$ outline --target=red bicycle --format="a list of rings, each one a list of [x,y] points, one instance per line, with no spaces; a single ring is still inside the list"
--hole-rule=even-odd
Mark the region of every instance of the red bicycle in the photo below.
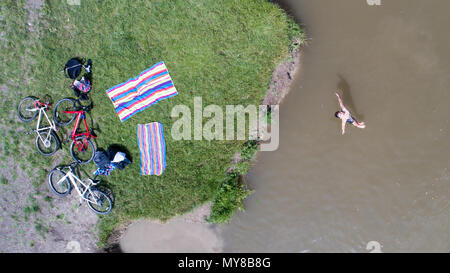
[[[97,137],[93,130],[88,127],[86,120],[86,112],[90,111],[92,107],[92,103],[87,106],[83,106],[78,99],[76,100],[69,98],[65,98],[58,102],[55,106],[53,114],[53,118],[56,124],[62,127],[69,125],[76,118],[75,125],[71,135],[72,139],[70,150],[71,155],[75,160],[81,164],[87,164],[93,159],[96,150],[94,144],[90,140],[91,136],[94,140]],[[79,128],[80,120],[83,120],[85,129],[80,132],[77,132]]]

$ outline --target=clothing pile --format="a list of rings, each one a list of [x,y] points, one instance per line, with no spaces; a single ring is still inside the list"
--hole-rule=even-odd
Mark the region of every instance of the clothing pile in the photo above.
[[[121,170],[125,168],[125,167],[132,162],[126,157],[126,154],[113,147],[109,147],[107,151],[97,151],[94,157],[94,161],[98,168],[94,173],[96,175],[110,175],[111,171],[117,168],[117,169]]]
[[[80,98],[80,100],[87,100],[89,99],[87,95],[91,89],[91,83],[88,78],[85,78],[84,76],[79,80],[74,80],[74,82],[72,84],[72,88],[76,97]]]

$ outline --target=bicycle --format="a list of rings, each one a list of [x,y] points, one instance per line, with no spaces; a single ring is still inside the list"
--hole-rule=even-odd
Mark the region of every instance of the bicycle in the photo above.
[[[92,211],[98,214],[103,215],[108,214],[112,208],[113,202],[110,196],[103,191],[95,187],[100,183],[100,180],[95,180],[96,176],[93,179],[89,178],[85,181],[81,180],[75,171],[78,166],[79,162],[74,162],[69,165],[64,165],[56,167],[49,173],[48,178],[49,186],[53,193],[60,197],[64,197],[71,193],[72,185],[80,196],[80,204],[84,200]],[[67,173],[63,172],[62,169],[70,169]]]
[[[77,161],[82,164],[88,164],[93,158],[96,150],[93,144],[90,140],[91,136],[94,140],[97,137],[93,130],[88,127],[86,120],[86,114],[92,107],[92,102],[87,106],[83,106],[78,99],[64,98],[56,104],[53,114],[53,119],[58,126],[64,127],[72,123],[76,116],[76,121],[71,135],[72,141],[70,148],[71,156]],[[77,133],[80,122],[80,120],[83,120],[86,132],[81,133]]]
[[[36,133],[37,135],[35,143],[38,151],[42,154],[46,156],[51,156],[57,151],[60,146],[60,141],[56,134],[58,130],[54,122],[50,120],[46,112],[50,105],[50,102],[41,102],[38,98],[31,96],[22,99],[19,103],[17,110],[18,116],[21,121],[25,122],[29,122],[33,120],[39,115],[36,127],[36,129],[25,133],[28,134]],[[45,127],[41,127],[42,114],[45,117],[49,125],[50,126]]]

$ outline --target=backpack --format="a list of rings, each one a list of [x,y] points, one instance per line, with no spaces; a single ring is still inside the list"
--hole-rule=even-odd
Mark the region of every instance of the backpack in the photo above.
[[[105,168],[109,165],[111,161],[110,161],[108,153],[104,151],[96,151],[95,154],[94,158],[94,162],[97,166],[98,168],[103,169]]]
[[[71,58],[65,65],[63,70],[64,72],[66,77],[73,79],[77,79],[79,76],[81,72],[82,68],[84,68],[86,73],[89,74],[91,73],[92,62],[89,58],[86,65],[84,65],[84,60],[78,57],[74,57],[76,58]]]
[[[64,68],[64,72],[66,76],[72,79],[75,79],[80,75],[82,67],[83,67],[83,62],[80,58],[76,57],[71,59],[65,64]]]

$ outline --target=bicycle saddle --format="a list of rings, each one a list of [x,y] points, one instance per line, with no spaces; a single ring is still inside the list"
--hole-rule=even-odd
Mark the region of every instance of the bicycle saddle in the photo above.
[[[95,185],[99,184],[101,180],[98,180],[92,179],[92,184]]]
[[[78,166],[79,164],[80,163],[75,161],[71,163],[70,163],[69,167],[73,168]]]
[[[91,136],[94,138],[98,137],[97,136],[92,128],[91,127],[90,132]]]

